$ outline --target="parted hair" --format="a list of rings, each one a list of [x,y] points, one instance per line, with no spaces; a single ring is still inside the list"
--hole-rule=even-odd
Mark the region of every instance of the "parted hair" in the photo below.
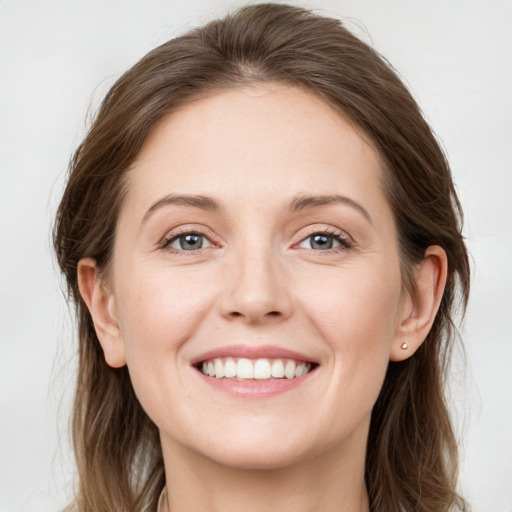
[[[462,213],[445,155],[411,94],[391,67],[373,48],[353,35],[340,21],[297,7],[270,3],[245,7],[174,39],[154,49],[117,80],[104,99],[87,134],[71,159],[67,184],[55,220],[53,238],[58,263],[66,279],[70,298],[76,308],[78,335],[78,371],[72,421],[72,434],[78,472],[75,498],[69,509],[81,512],[131,512],[154,511],[165,480],[158,430],[140,406],[132,387],[127,368],[112,368],[106,364],[90,314],[78,291],[77,266],[80,258],[94,258],[101,273],[109,270],[116,233],[116,222],[125,192],[125,174],[154,127],[165,116],[182,105],[221,90],[259,83],[277,83],[300,87],[320,97],[364,134],[379,154],[383,173],[382,187],[391,206],[396,222],[404,285],[415,286],[410,277],[413,264],[421,261],[428,246],[439,245],[447,252],[448,279],[439,310],[429,335],[413,356],[402,362],[390,362],[381,392],[373,409],[366,454],[366,480],[372,512],[437,512],[468,509],[456,492],[457,446],[445,401],[445,382],[452,347],[457,335],[454,320],[465,308],[469,291],[469,262],[462,234]]]

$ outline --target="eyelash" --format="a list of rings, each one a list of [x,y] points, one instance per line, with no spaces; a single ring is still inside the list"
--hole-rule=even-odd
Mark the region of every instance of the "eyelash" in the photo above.
[[[350,238],[343,232],[335,230],[329,229],[322,229],[324,230],[315,231],[303,237],[299,243],[300,244],[309,239],[315,236],[325,236],[334,240],[340,243],[339,247],[332,248],[324,250],[320,250],[308,249],[316,253],[335,253],[350,249],[354,247],[354,245]]]
[[[188,229],[184,229],[181,231],[175,232],[168,236],[163,239],[160,245],[160,249],[168,249],[172,243],[182,237],[189,235],[195,235],[207,239],[213,246],[217,245],[211,240],[212,236],[200,230]],[[175,249],[169,251],[174,254],[187,256],[193,254],[197,254],[201,252],[203,248],[200,249],[187,251],[182,249]]]
[[[307,236],[303,236],[296,246],[315,236],[325,236],[332,239],[340,244],[340,246],[333,248],[323,250],[307,249],[308,250],[317,253],[337,253],[354,247],[354,245],[347,235],[340,231],[328,229],[324,229],[318,231],[310,232]],[[164,239],[160,245],[160,249],[167,249],[170,245],[181,237],[188,235],[194,235],[206,238],[213,246],[217,245],[209,238],[211,237],[200,230],[184,230],[177,233],[174,233]],[[201,249],[187,251],[182,249],[170,251],[175,254],[182,255],[199,254],[204,248],[200,248]]]

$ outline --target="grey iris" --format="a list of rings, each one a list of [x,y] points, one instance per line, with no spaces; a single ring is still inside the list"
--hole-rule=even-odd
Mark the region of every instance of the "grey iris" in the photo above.
[[[318,234],[311,237],[311,247],[314,249],[326,250],[332,248],[333,244],[333,238],[325,235]]]
[[[179,241],[181,249],[186,250],[196,250],[202,248],[203,242],[202,235],[194,234],[188,234],[180,237]]]

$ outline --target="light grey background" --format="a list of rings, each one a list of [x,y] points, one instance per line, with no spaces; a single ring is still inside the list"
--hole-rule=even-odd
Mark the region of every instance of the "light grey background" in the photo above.
[[[172,1],[154,0],[100,0],[58,1],[0,0],[0,409],[0,511],[58,511],[70,496],[73,469],[67,433],[67,420],[73,384],[74,344],[70,316],[63,299],[50,248],[51,221],[62,189],[67,160],[84,134],[89,106],[93,110],[114,80],[153,46],[244,3],[239,1],[205,0]],[[512,345],[510,337],[512,274],[511,268],[512,166],[512,2],[508,0],[339,0],[315,0],[296,3],[347,19],[348,27],[369,42],[392,62],[413,92],[442,142],[450,160],[466,215],[465,232],[473,259],[473,293],[463,333],[467,356],[467,370],[459,353],[452,376],[452,399],[462,450],[460,489],[478,512],[512,512]]]

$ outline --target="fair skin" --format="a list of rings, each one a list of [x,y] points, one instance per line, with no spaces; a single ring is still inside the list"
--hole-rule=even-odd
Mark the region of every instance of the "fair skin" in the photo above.
[[[107,363],[113,367],[128,366],[137,397],[160,431],[168,489],[162,508],[176,512],[195,510],[229,511],[360,512],[370,510],[364,479],[365,450],[372,407],[380,391],[389,361],[399,361],[411,356],[427,335],[437,311],[446,279],[446,256],[440,247],[429,247],[422,262],[414,267],[415,286],[407,291],[402,282],[393,214],[380,185],[380,166],[377,152],[345,119],[312,94],[283,85],[257,85],[217,93],[186,105],[163,120],[151,134],[129,172],[128,191],[118,221],[112,266],[100,283],[94,261],[86,258],[79,265],[79,287],[92,315]],[[238,359],[308,363],[309,373],[295,378],[255,378],[207,376],[201,372],[203,361],[214,363],[214,356],[224,364],[229,356]]]

